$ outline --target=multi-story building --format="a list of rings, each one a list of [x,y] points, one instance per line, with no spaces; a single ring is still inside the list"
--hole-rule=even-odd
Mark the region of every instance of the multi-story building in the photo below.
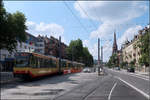
[[[6,70],[12,70],[13,66],[12,68],[13,65],[15,53],[20,52],[34,52],[36,49],[36,44],[38,39],[34,36],[28,33],[26,33],[27,39],[25,42],[18,42],[17,40],[17,45],[16,50],[15,50],[11,53],[7,52],[9,51],[5,49],[0,50],[0,62],[3,66],[5,71]]]
[[[39,35],[37,38],[36,47],[35,51],[36,53],[45,54],[45,46],[44,37],[43,37]]]
[[[51,55],[57,57],[59,57],[59,40],[51,36],[49,39],[47,36],[43,37],[45,36],[40,36],[40,35],[37,37],[34,36],[28,33],[26,33],[27,39],[25,42],[17,42],[17,45],[16,50],[15,50],[11,53],[7,52],[9,51],[4,49],[2,50],[0,50],[0,63],[5,63],[5,67],[8,68],[10,67],[11,69],[13,65],[12,63],[14,59],[15,53],[18,52],[33,52],[40,53],[46,55]],[[61,42],[61,56],[62,58],[66,58],[66,51],[65,49],[67,48],[67,44],[66,46],[65,44]],[[7,65],[6,65],[6,62],[11,64]]]
[[[122,49],[121,49],[117,51],[118,61],[118,65],[121,66],[122,61],[123,63],[122,53]]]
[[[139,35],[135,35],[133,40],[129,41],[131,42],[128,41],[124,42],[126,43],[122,45],[122,52],[123,62],[127,62],[128,64],[132,62],[134,62],[136,67],[136,70],[143,71],[145,71],[145,66],[140,66],[138,62],[139,59],[141,55],[140,50],[140,49],[137,45],[141,42],[138,42],[139,38],[144,34],[147,29],[147,27],[145,28],[144,29],[139,31],[138,34]]]
[[[51,36],[50,38],[46,37],[44,38],[45,42],[45,55],[51,55],[57,57],[59,57],[59,40]],[[62,58],[66,58],[66,51],[67,45],[61,42],[61,56]]]
[[[19,52],[34,52],[36,48],[36,46],[37,38],[32,35],[28,33],[26,33],[27,35],[27,40],[24,42],[18,42],[17,40],[17,45],[16,50],[15,50],[11,53],[7,52],[9,51],[5,49],[0,50],[0,61],[4,61],[6,57],[7,58],[14,58],[14,53]]]

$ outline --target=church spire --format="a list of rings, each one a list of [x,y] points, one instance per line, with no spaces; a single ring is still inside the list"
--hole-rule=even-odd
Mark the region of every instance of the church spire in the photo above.
[[[118,53],[117,52],[118,50],[116,38],[116,32],[114,32],[114,37],[113,46],[113,50],[112,54]]]

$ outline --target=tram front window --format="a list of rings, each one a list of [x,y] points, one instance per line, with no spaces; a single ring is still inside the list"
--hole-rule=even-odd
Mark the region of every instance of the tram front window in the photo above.
[[[16,67],[26,67],[28,65],[28,61],[27,58],[17,58],[16,61]]]

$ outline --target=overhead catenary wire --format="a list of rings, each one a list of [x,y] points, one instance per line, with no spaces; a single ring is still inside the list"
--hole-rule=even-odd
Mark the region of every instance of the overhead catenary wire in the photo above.
[[[93,26],[93,27],[97,28],[97,27],[94,22],[93,22],[88,14],[80,4],[77,0],[77,3],[82,11],[83,11],[90,21],[90,22]]]
[[[84,30],[88,33],[89,33],[86,27],[82,24],[80,20],[74,13],[67,3],[65,1],[63,2],[64,4],[71,13],[79,23]]]

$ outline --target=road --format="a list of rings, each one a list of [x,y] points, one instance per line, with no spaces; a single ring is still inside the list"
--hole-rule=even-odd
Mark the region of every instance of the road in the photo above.
[[[8,84],[1,84],[1,99],[19,99],[28,99],[26,100],[33,99],[41,99],[39,100],[48,99],[53,99],[58,96],[63,94],[71,90],[75,87],[79,85],[87,82],[91,82],[93,80],[97,80],[99,78],[96,73],[77,73],[75,74],[70,74],[57,76],[47,77],[41,79],[37,79],[33,81],[29,82],[19,80]]]
[[[149,80],[137,77],[121,71],[117,71],[106,69],[105,70],[105,74],[101,76],[98,76],[97,73],[82,73],[84,72],[74,74],[70,74],[66,75],[49,77],[43,79],[37,80],[30,82],[25,82],[19,81],[21,82],[15,82],[1,87],[1,99],[22,99],[20,98],[27,99],[39,99],[60,100],[148,100],[147,95],[145,95],[149,93]]]
[[[135,85],[135,87],[139,88],[139,86],[142,92],[143,90],[145,94],[148,93],[149,89],[148,91],[149,85],[149,81],[138,78],[130,75],[126,73],[127,74],[121,72],[107,69],[105,69],[106,74],[102,77],[99,77],[99,79],[95,80],[90,83],[84,84],[65,94],[55,99],[56,100],[148,100],[147,95],[145,97],[145,95],[138,91],[128,83],[134,83],[131,85]],[[127,79],[127,82],[123,80]]]

